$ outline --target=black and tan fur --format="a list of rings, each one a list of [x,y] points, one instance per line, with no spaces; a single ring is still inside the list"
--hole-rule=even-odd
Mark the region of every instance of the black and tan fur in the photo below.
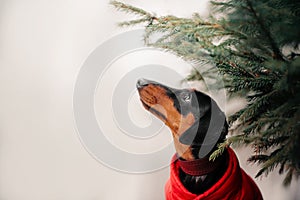
[[[177,89],[171,88],[156,82],[143,79],[137,81],[137,89],[138,89],[141,101],[145,109],[149,111],[165,123],[171,130],[176,151],[176,152],[180,159],[188,161],[193,161],[199,159],[207,160],[210,155],[215,149],[217,144],[224,141],[228,128],[224,113],[220,109],[214,100],[207,95],[193,89]],[[195,194],[199,194],[210,188],[213,184],[217,182],[224,173],[227,167],[226,156],[220,156],[217,169],[210,173],[199,176],[194,176],[187,174],[181,170],[180,173],[180,179],[184,186],[191,192]]]

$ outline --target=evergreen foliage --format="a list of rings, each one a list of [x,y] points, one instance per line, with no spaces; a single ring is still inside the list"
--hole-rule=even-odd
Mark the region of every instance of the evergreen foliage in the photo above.
[[[225,83],[225,87],[230,95],[241,95],[247,98],[248,105],[228,118],[233,130],[237,130],[233,136],[229,137],[225,143],[220,145],[218,150],[212,154],[211,159],[215,159],[229,145],[250,145],[254,151],[254,155],[249,158],[249,162],[258,162],[262,169],[257,173],[257,177],[263,174],[267,175],[276,168],[280,174],[285,173],[284,185],[289,185],[293,177],[297,178],[300,174],[300,60],[299,52],[300,32],[300,2],[292,0],[224,0],[211,2],[211,16],[205,19],[196,13],[190,18],[181,18],[174,16],[157,16],[138,8],[115,1],[110,2],[119,10],[134,14],[140,17],[139,19],[120,23],[125,26],[143,23],[145,27],[145,40],[147,45],[159,48],[174,53],[186,60],[196,63],[200,67],[208,63],[212,64],[222,76]],[[196,69],[186,79],[202,81],[202,77]],[[153,41],[153,35],[159,33],[159,39]]]

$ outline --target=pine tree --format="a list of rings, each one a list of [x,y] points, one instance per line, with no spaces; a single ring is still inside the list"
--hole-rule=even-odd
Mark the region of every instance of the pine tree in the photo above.
[[[214,73],[215,68],[221,74],[225,83],[225,87],[229,95],[240,95],[246,98],[248,103],[245,107],[229,117],[229,122],[236,133],[228,138],[211,157],[212,160],[221,153],[229,145],[251,145],[254,155],[249,158],[249,162],[257,162],[261,167],[256,177],[269,173],[275,169],[279,169],[279,174],[285,174],[284,185],[289,185],[293,177],[298,178],[300,174],[300,60],[299,52],[300,32],[300,2],[292,0],[225,0],[211,2],[210,16],[204,19],[197,12],[189,18],[181,18],[174,16],[157,16],[138,8],[115,1],[110,2],[118,9],[139,16],[138,20],[127,21],[119,24],[123,26],[145,24],[145,40],[147,45],[171,52],[186,60],[197,64],[200,68],[208,63],[217,67],[211,69],[206,73]],[[202,81],[202,77],[198,70],[193,70],[186,80]],[[160,37],[154,41],[153,35],[158,33]]]

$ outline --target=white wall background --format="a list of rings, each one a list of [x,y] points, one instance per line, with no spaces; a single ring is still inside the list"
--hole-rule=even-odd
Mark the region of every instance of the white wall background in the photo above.
[[[76,132],[72,107],[72,97],[76,77],[82,64],[92,50],[113,35],[120,33],[125,30],[117,27],[115,23],[131,17],[115,11],[109,4],[107,0],[67,0],[63,1],[55,0],[0,0],[0,7],[0,144],[0,200],[117,200],[121,199],[140,200],[162,200],[164,184],[168,177],[168,168],[152,173],[137,175],[127,174],[115,171],[104,166],[90,156],[81,144]],[[125,0],[123,1],[160,14],[173,14],[179,16],[189,16],[194,12],[206,13],[206,1],[155,0],[149,1]],[[300,199],[299,188],[299,182],[294,182],[290,188],[283,188],[281,184],[282,178],[275,173],[266,178],[257,181],[266,200]],[[257,171],[257,167],[246,165],[247,151],[241,149],[239,153],[242,166],[253,176]]]

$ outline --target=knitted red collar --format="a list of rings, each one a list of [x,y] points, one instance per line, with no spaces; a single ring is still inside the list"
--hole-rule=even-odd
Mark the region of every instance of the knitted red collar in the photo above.
[[[173,157],[176,159],[178,159],[178,162],[181,169],[187,174],[194,176],[202,176],[210,173],[214,171],[222,164],[227,161],[226,160],[225,157],[227,157],[227,152],[224,152],[223,155],[220,156],[213,161],[210,161],[208,156],[204,158],[191,161],[182,160],[176,156]]]

